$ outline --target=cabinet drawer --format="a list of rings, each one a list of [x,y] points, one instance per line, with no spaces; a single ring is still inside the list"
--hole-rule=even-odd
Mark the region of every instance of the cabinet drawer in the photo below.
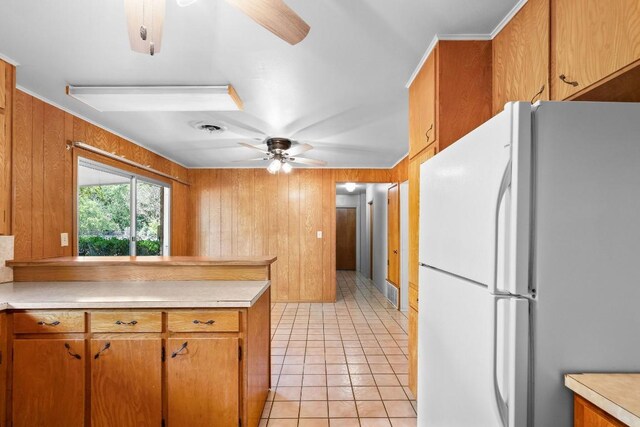
[[[174,332],[235,332],[239,331],[239,311],[189,311],[187,312],[168,312],[168,330]]]
[[[408,293],[409,297],[409,306],[412,308],[417,311],[418,309],[418,290],[412,286],[410,286],[409,289]]]
[[[91,315],[91,332],[162,332],[162,316],[160,312],[146,312],[110,311],[108,312],[93,312]]]
[[[81,311],[63,311],[59,312],[43,312],[21,313],[14,313],[13,317],[14,333],[53,333],[76,332],[85,332],[85,313]]]

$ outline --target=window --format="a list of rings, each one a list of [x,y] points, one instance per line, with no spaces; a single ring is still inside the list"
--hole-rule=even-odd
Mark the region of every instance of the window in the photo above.
[[[129,255],[144,256],[169,255],[170,235],[170,185],[83,158],[78,158],[78,197],[77,204],[78,256],[125,256]]]

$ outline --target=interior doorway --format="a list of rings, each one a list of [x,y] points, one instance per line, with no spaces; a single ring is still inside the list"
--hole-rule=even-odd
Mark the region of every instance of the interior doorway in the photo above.
[[[356,270],[357,260],[356,240],[357,228],[357,209],[350,207],[338,207],[336,211],[336,270]]]

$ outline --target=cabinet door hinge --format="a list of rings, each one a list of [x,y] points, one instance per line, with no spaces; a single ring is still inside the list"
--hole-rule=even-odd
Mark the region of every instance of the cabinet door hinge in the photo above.
[[[166,358],[166,351],[164,346],[162,346],[161,349],[161,361],[164,362]],[[164,419],[163,422],[164,424]]]
[[[238,349],[238,356],[240,361],[242,361],[242,346],[239,346]]]

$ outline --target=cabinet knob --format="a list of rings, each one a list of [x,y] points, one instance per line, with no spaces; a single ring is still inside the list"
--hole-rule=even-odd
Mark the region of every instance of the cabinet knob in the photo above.
[[[430,139],[430,135],[429,134],[432,129],[433,131],[434,124],[433,126],[433,122],[430,127],[425,133],[426,139],[427,137],[427,141],[428,143]]]
[[[574,87],[576,87],[580,84],[576,81],[569,81],[565,74],[561,74],[559,77],[561,81],[565,83]]]
[[[179,349],[173,352],[172,353],[171,357],[174,358],[175,358],[180,355],[186,349],[188,345],[188,342],[184,342]]]
[[[196,320],[193,321],[194,324],[201,324],[208,325],[212,325],[216,322],[214,320],[210,320],[204,321],[205,322],[196,319]]]
[[[38,321],[37,324],[41,326],[52,326],[54,327],[59,325],[60,323],[60,321],[56,321],[49,323],[48,323],[44,321]]]

